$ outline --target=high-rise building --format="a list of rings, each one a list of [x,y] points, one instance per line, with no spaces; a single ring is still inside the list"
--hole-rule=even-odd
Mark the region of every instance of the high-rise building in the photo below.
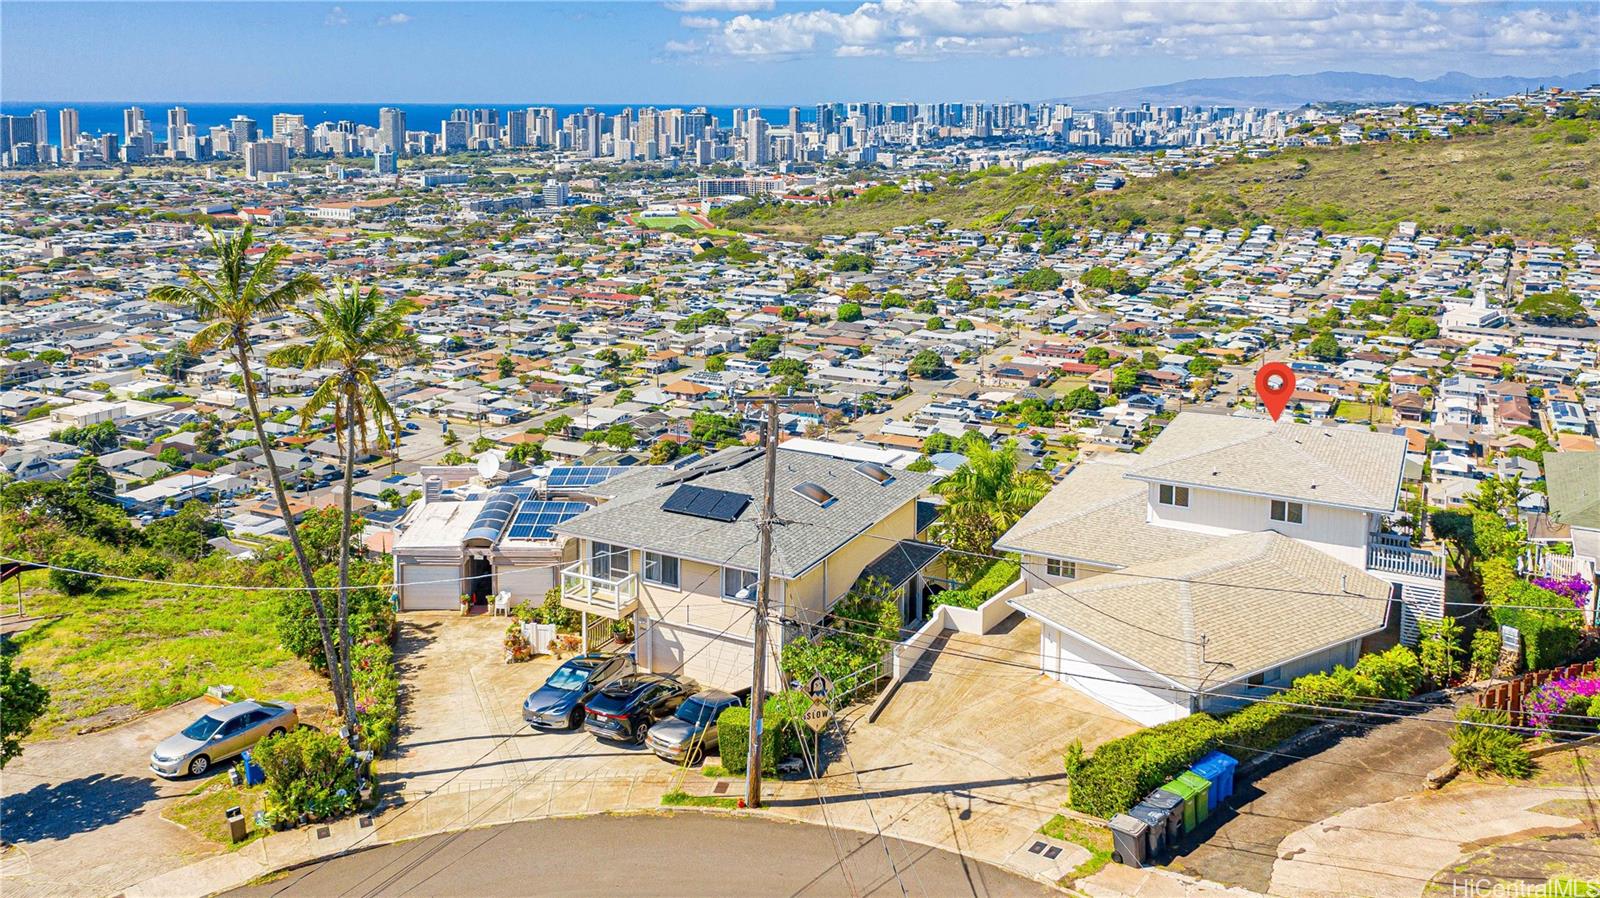
[[[243,145],[242,155],[245,162],[245,173],[247,178],[254,179],[263,174],[286,172],[289,168],[287,143],[276,140],[258,140]]]
[[[167,111],[166,118],[166,138],[169,154],[181,139],[188,124],[188,113],[186,108],[181,106],[174,106]]]
[[[30,114],[33,120],[34,140],[37,148],[41,149],[50,143],[49,132],[48,112],[44,109],[36,109]]]
[[[745,163],[751,165],[767,165],[770,161],[770,143],[768,131],[768,123],[758,115],[747,118],[745,125]]]
[[[546,180],[542,192],[543,205],[548,208],[560,208],[566,205],[569,194],[568,188],[566,184],[552,178]]]
[[[527,146],[529,133],[527,110],[509,110],[506,117],[505,134],[505,142],[507,146],[514,147]]]
[[[146,129],[146,122],[142,108],[137,106],[130,106],[123,112],[123,135],[125,143],[129,141],[137,134]]]
[[[374,172],[379,175],[392,175],[398,173],[397,153],[387,150],[379,150],[374,155]]]
[[[376,146],[376,150],[389,150],[398,155],[404,153],[406,148],[406,114],[404,110],[392,107],[384,107],[379,110],[379,122]]]
[[[796,106],[791,106],[788,111],[788,127],[792,134],[798,135],[800,130],[800,109]]]
[[[77,162],[76,145],[80,135],[79,114],[78,110],[74,108],[62,108],[59,113],[60,142],[62,150],[62,158],[64,162]]]
[[[259,140],[259,130],[256,120],[241,114],[230,120],[229,130],[231,134],[231,151],[237,155],[243,154],[248,145]]]
[[[440,152],[446,154],[463,151],[467,148],[469,122],[463,119],[454,118],[441,122],[440,147]]]

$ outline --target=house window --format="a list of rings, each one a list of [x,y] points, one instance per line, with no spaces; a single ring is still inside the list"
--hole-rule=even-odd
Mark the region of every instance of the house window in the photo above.
[[[1048,576],[1067,579],[1076,579],[1076,566],[1075,562],[1049,558],[1045,564],[1046,572]]]
[[[1167,484],[1159,484],[1159,504],[1181,507],[1189,507],[1189,488]]]
[[[1279,500],[1272,500],[1270,514],[1273,521],[1295,524],[1303,524],[1304,508],[1302,503]]]
[[[722,598],[730,600],[751,603],[755,603],[757,586],[757,576],[755,572],[729,567],[724,567],[722,571]]]
[[[654,552],[645,552],[643,559],[643,577],[646,582],[669,587],[675,589],[679,587],[679,558]]]
[[[596,542],[591,546],[591,560],[592,576],[604,580],[616,580],[627,576],[631,571],[630,551],[625,547]]]

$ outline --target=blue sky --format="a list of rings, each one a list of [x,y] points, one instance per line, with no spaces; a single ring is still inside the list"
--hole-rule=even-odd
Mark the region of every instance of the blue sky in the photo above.
[[[620,3],[600,2],[80,3],[7,0],[0,7],[0,96],[9,101],[469,102],[782,104],[867,98],[890,100],[1039,99],[1202,77],[1341,69],[1429,78],[1452,69],[1477,75],[1565,73],[1594,66],[1600,55],[1600,3],[1372,2],[1368,0],[1204,0],[1200,2],[880,0],[846,3],[702,0]]]

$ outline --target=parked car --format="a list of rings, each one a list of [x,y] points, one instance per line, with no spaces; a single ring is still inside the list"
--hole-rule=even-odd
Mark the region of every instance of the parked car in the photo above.
[[[531,726],[548,729],[576,728],[582,723],[586,705],[605,684],[633,671],[633,662],[625,655],[590,653],[572,658],[560,665],[537,690],[530,694],[523,704],[523,719]]]
[[[646,744],[659,757],[667,761],[677,763],[697,761],[718,744],[717,722],[724,709],[743,705],[747,691],[741,696],[718,690],[706,690],[684,700],[673,715],[650,728]]]
[[[203,774],[215,764],[251,748],[264,738],[283,734],[298,726],[297,710],[293,704],[261,701],[241,701],[207,712],[177,734],[161,742],[151,754],[151,770],[163,777]]]
[[[587,703],[584,726],[588,732],[603,739],[644,744],[652,726],[675,712],[699,687],[689,679],[655,674],[630,674],[608,684]]]

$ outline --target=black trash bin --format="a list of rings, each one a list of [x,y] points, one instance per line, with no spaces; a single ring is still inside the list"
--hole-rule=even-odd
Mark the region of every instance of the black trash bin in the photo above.
[[[1184,798],[1164,789],[1157,789],[1148,795],[1142,803],[1167,810],[1168,814],[1166,826],[1167,830],[1167,843],[1175,850],[1183,832],[1184,806]]]
[[[1147,835],[1147,858],[1154,862],[1166,854],[1168,847],[1168,824],[1169,810],[1142,801],[1129,810],[1128,815],[1145,822],[1149,828]]]
[[[1113,846],[1112,861],[1134,867],[1143,867],[1148,857],[1148,834],[1149,826],[1142,820],[1127,814],[1118,814],[1108,822],[1113,836]]]

